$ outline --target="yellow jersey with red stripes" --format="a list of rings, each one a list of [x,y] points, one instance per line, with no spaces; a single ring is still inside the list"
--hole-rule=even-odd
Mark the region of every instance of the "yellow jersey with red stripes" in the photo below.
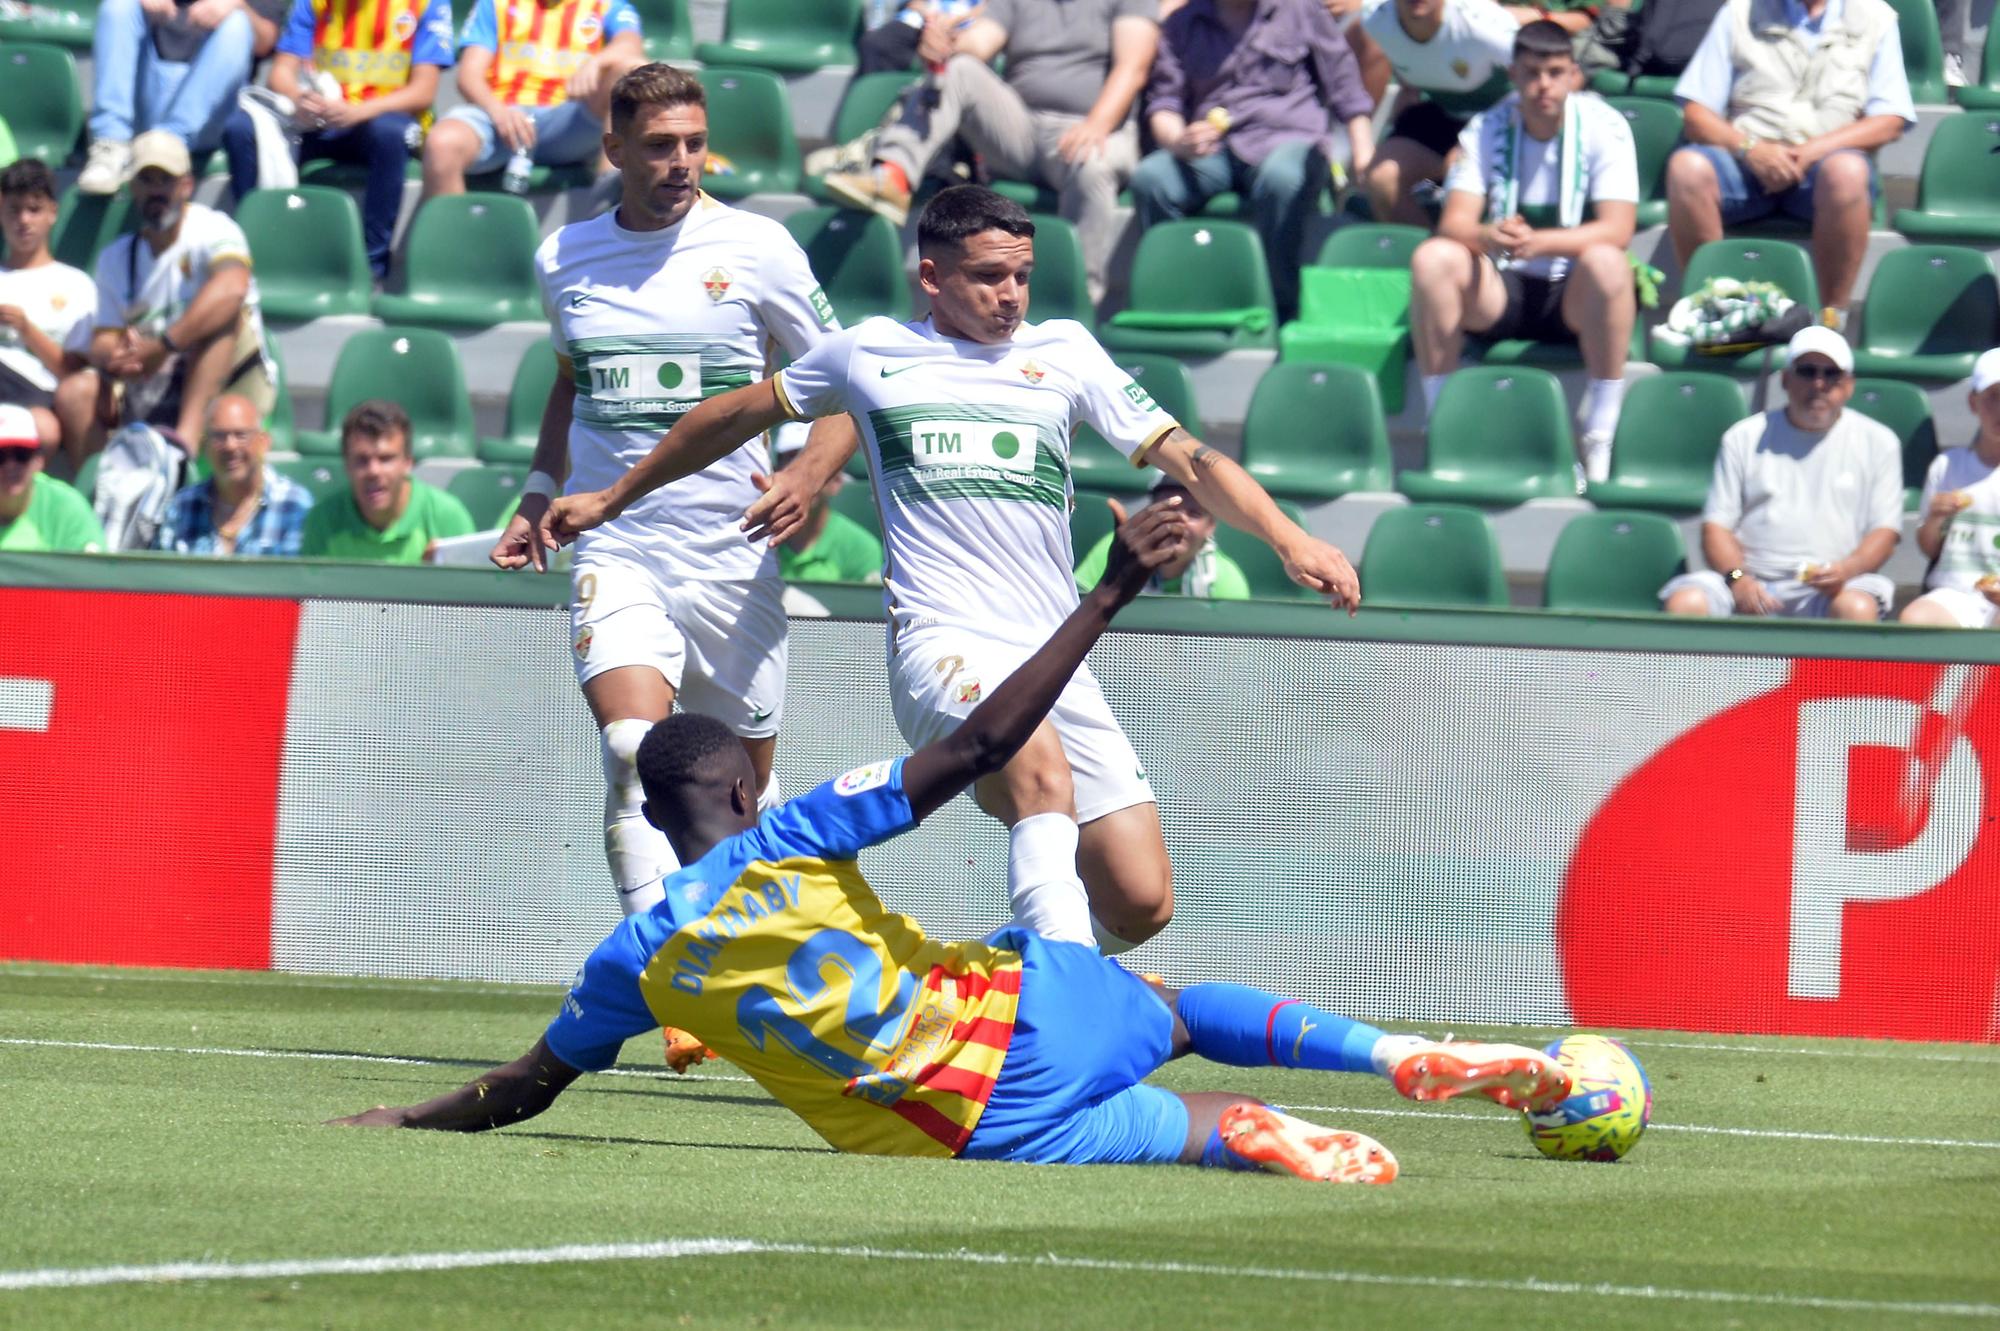
[[[855,853],[914,826],[899,759],[856,769],[789,802],[664,881],[662,903],[623,922],[589,957],[545,1035],[551,1052],[577,1069],[610,1067],[625,1040],[664,1024],[688,1030],[739,1067],[838,1149],[869,1154],[951,1156],[962,1152],[988,1101],[1012,1038],[1023,970],[1020,953],[984,943],[933,941],[913,921],[884,907],[860,873]]]
[[[404,87],[418,63],[447,67],[454,64],[450,0],[297,0],[276,50],[305,60],[337,81],[347,102],[364,102]],[[420,117],[428,124],[429,112]]]
[[[460,33],[459,50],[475,46],[493,53],[486,80],[500,102],[518,106],[552,106],[568,100],[567,82],[573,74],[617,36],[641,31],[641,21],[630,0],[477,0]]]

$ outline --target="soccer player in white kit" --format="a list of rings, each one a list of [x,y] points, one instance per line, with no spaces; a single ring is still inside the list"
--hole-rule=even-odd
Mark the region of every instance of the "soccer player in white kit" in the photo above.
[[[643,496],[783,420],[851,412],[865,437],[885,537],[891,695],[904,738],[921,746],[954,727],[1079,603],[1071,573],[1069,445],[1076,426],[1089,422],[1140,466],[1154,465],[1185,485],[1204,509],[1270,543],[1296,581],[1351,609],[1359,604],[1359,580],[1341,552],[1298,529],[1243,469],[1190,435],[1115,364],[1087,330],[1071,320],[1026,324],[1034,226],[1020,207],[987,189],[960,185],[937,194],[919,221],[919,279],[932,303],[931,318],[906,324],[878,317],[831,338],[771,379],[701,404],[628,473],[600,494],[571,493],[543,518],[544,538],[559,543],[618,517]],[[1131,747],[1087,669],[1078,672],[1049,719],[1001,772],[974,787],[981,806],[1010,827],[1010,893],[1016,919],[1046,936],[1090,942],[1092,910],[1112,945],[1144,941],[1171,917],[1171,874],[1154,797]],[[806,495],[848,456],[841,440],[821,436],[778,479]]]
[[[774,343],[793,357],[807,353],[838,326],[802,250],[778,222],[727,207],[699,190],[708,137],[704,90],[691,74],[653,63],[628,72],[614,88],[604,150],[622,175],[622,198],[615,211],[558,229],[537,250],[536,262],[560,370],[544,413],[531,474],[516,515],[492,554],[502,568],[547,567],[538,527],[567,463],[570,490],[598,490],[620,476],[698,401],[763,379]],[[676,703],[719,717],[743,740],[766,803],[778,799],[771,759],[783,711],[787,627],[775,555],[747,538],[738,525],[770,467],[754,435],[698,472],[660,490],[578,544],[573,566],[572,645],[576,675],[600,729],[606,781],[606,855],[627,915],[658,901],[661,880],[679,867],[663,835],[645,820],[634,760],[641,739]],[[842,419],[815,427],[853,442],[852,428]]]

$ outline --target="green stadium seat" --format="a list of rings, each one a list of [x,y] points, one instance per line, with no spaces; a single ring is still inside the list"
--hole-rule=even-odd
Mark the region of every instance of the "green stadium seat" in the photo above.
[[[1606,510],[1574,517],[1563,529],[1552,552],[1543,587],[1543,606],[1552,610],[1594,613],[1659,613],[1658,591],[1669,579],[1687,570],[1685,546],[1677,524],[1655,513]]]
[[[272,466],[281,474],[305,487],[313,496],[316,502],[347,488],[347,480],[344,470],[337,459],[301,458],[273,461]]]
[[[1414,500],[1514,505],[1538,497],[1574,496],[1575,492],[1573,437],[1560,384],[1552,373],[1535,368],[1474,366],[1460,369],[1447,378],[1427,429],[1426,467],[1400,473],[1397,486]]]
[[[1857,378],[1848,406],[1890,428],[1896,434],[1901,449],[1906,508],[1915,511],[1928,468],[1940,450],[1928,396],[1915,384],[1893,379]]]
[[[359,210],[352,195],[330,187],[302,185],[294,188],[252,190],[239,203],[235,216],[250,245],[254,260],[261,308],[269,319],[304,321],[326,316],[368,314],[372,287]]]
[[[296,445],[296,424],[294,406],[290,393],[289,372],[280,341],[267,331],[265,340],[267,352],[276,368],[274,403],[263,423],[273,448],[280,451],[293,451]]]
[[[1989,21],[1983,51],[1980,82],[1976,85],[1962,87],[1955,90],[1957,100],[1963,109],[1984,111],[2000,110],[2000,22]]]
[[[1406,270],[1416,247],[1430,234],[1422,228],[1398,224],[1356,223],[1339,227],[1330,233],[1322,244],[1314,261],[1314,266],[1341,268],[1382,268]]]
[[[525,467],[531,463],[538,438],[541,419],[557,375],[557,359],[552,346],[538,340],[526,350],[517,366],[507,401],[504,432],[500,437],[482,437],[477,444],[477,455],[481,461],[490,464]]]
[[[322,158],[300,164],[299,171],[301,183],[353,191],[358,194],[365,189],[368,173],[366,165]],[[405,166],[405,181],[422,181],[421,160],[413,156]]]
[[[1691,257],[1677,293],[1684,295],[1716,277],[1772,282],[1811,311],[1819,309],[1819,292],[1810,256],[1804,247],[1786,240],[1767,238],[1727,237],[1700,246]],[[1743,353],[1709,355],[1655,338],[1649,344],[1647,359],[1662,368],[1701,369],[1751,375],[1764,371],[1767,353],[1761,349]]]
[[[1589,499],[1600,507],[1639,508],[1682,512],[1699,510],[1705,503],[1722,434],[1749,413],[1737,380],[1717,374],[1688,371],[1670,371],[1632,382],[1627,391],[1614,440],[1609,480],[1589,485]]]
[[[1456,504],[1415,504],[1385,511],[1377,517],[1366,540],[1359,570],[1364,604],[1449,608],[1506,607],[1509,601],[1502,558],[1494,532],[1483,512]]]
[[[887,220],[875,214],[830,206],[805,209],[786,216],[784,226],[805,252],[810,265],[843,325],[851,327],[874,314],[904,320],[910,316],[910,297],[903,264],[903,248],[897,231]]]
[[[540,227],[527,200],[507,195],[465,194],[430,199],[417,213],[405,240],[403,290],[375,297],[374,313],[386,322],[455,327],[483,327],[512,320],[538,320],[544,317],[533,257],[540,242]]]
[[[129,193],[122,191],[109,196],[86,195],[72,188],[62,196],[57,221],[51,235],[51,248],[55,258],[94,276],[97,257],[106,246],[119,236],[137,231],[138,218],[131,206]]]
[[[1630,96],[1667,100],[1673,100],[1674,90],[1679,80],[1679,75],[1636,75],[1631,78],[1626,91]]]
[[[1620,69],[1599,69],[1591,72],[1588,76],[1588,84],[1589,90],[1607,98],[1624,94],[1629,90],[1630,78]]]
[[[1116,521],[1107,501],[1115,498],[1130,511],[1145,500],[1135,496],[1149,476],[1133,472],[1130,485],[1122,490],[1114,486],[1094,486],[1076,489],[1070,519],[1072,547],[1072,567],[1083,559],[1105,535],[1115,529]]]
[[[1658,226],[1666,221],[1665,171],[1668,158],[1682,140],[1683,119],[1680,107],[1671,101],[1645,97],[1614,97],[1606,100],[1627,119],[1635,145],[1641,194],[1636,216],[1638,227]]]
[[[1910,239],[2000,244],[2000,114],[1964,113],[1938,122],[1926,148],[1915,208],[1898,210],[1894,219],[1895,228]]]
[[[800,187],[800,161],[788,96],[782,80],[762,69],[712,68],[703,70],[702,81],[707,95],[711,155],[727,162],[728,172],[712,169],[703,177],[703,188],[716,197],[733,201],[757,193],[796,193]]]
[[[94,500],[94,488],[102,457],[102,449],[87,457],[79,467],[73,485],[87,500]]]
[[[510,514],[519,501],[521,486],[526,474],[523,469],[497,466],[478,466],[456,471],[446,483],[446,491],[461,501],[481,530],[497,529],[506,515]]]
[[[1863,310],[1861,339],[1855,346],[1856,375],[1951,381],[1968,377],[1977,355],[2000,342],[2000,291],[1990,260],[1978,250],[1942,245],[1913,245],[1884,254],[1870,280]]]
[[[1053,319],[1073,319],[1093,329],[1096,315],[1088,293],[1085,261],[1076,229],[1068,220],[1053,214],[1031,214],[1036,229],[1029,318],[1038,323]]]
[[[96,0],[34,0],[33,13],[0,18],[0,41],[54,45],[75,51],[86,52],[92,48],[98,5]]]
[[[326,393],[324,430],[298,432],[298,452],[310,456],[339,456],[339,425],[347,410],[362,400],[381,397],[399,403],[412,419],[413,451],[417,457],[473,457],[476,432],[456,346],[447,335],[434,329],[389,327],[358,332],[346,339],[336,361]]]
[[[1292,362],[1272,366],[1260,379],[1252,395],[1244,427],[1241,464],[1272,494],[1302,501],[1327,501],[1355,491],[1389,492],[1394,488],[1386,426],[1373,375],[1351,365]]]
[[[729,0],[723,42],[697,44],[694,55],[705,65],[739,65],[790,73],[808,73],[824,67],[853,65],[856,59],[855,39],[860,25],[863,0],[815,0],[807,5],[791,0]]]
[[[1949,99],[1949,91],[1944,79],[1942,38],[1933,0],[1888,0],[1897,15],[1897,25],[1911,97],[1915,104],[1946,104]]]
[[[19,158],[44,160],[53,169],[60,169],[76,149],[84,127],[85,113],[81,84],[75,60],[68,49],[42,42],[10,42],[0,45],[0,120],[4,120],[13,136]]]
[[[692,59],[694,51],[693,30],[686,0],[634,0],[634,6],[640,17],[646,54],[654,61],[686,61]]]
[[[880,517],[876,507],[872,487],[866,479],[858,480],[850,477],[829,503],[832,509],[860,525],[880,540],[882,535]]]
[[[1235,562],[1243,572],[1252,597],[1263,599],[1313,601],[1322,599],[1321,594],[1292,582],[1277,554],[1258,537],[1218,522],[1215,538],[1219,551]],[[1276,499],[1277,506],[1295,523],[1304,526],[1304,515],[1297,505],[1283,499]]]
[[[1251,225],[1224,220],[1190,219],[1157,224],[1142,233],[1129,278],[1129,307],[1113,315],[1099,336],[1113,350],[1214,356],[1238,348],[1277,346],[1275,302],[1261,239]]]
[[[1184,365],[1172,356],[1142,353],[1114,354],[1114,361],[1167,412],[1173,415],[1188,432],[1198,437],[1202,434],[1191,381]],[[1141,475],[1131,462],[1088,425],[1081,425],[1072,442],[1072,473],[1078,483],[1142,489],[1153,478]]]

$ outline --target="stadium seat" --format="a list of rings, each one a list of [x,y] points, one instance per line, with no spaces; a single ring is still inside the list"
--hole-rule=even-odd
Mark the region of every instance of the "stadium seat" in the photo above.
[[[552,346],[538,340],[524,352],[515,372],[507,401],[504,432],[500,437],[482,437],[477,444],[477,455],[481,461],[490,464],[526,467],[532,460],[544,411],[557,374],[557,360]]]
[[[288,452],[296,448],[296,423],[294,406],[290,390],[290,373],[286,364],[281,343],[267,331],[265,342],[267,351],[276,369],[273,406],[267,414],[263,423],[273,449]]]
[[[843,93],[836,112],[830,140],[833,145],[846,144],[877,126],[904,91],[918,79],[918,75],[910,71],[894,70],[861,75],[851,80]],[[832,196],[825,190],[822,177],[809,175],[802,180],[803,188],[808,195],[823,202],[832,202]]]
[[[1560,384],[1553,374],[1532,367],[1475,367],[1462,368],[1447,378],[1426,431],[1426,467],[1399,473],[1398,488],[1415,500],[1514,505],[1538,497],[1574,496],[1573,437]]]
[[[1158,404],[1198,438],[1202,433],[1191,380],[1184,365],[1171,356],[1140,353],[1119,354],[1113,358]],[[1143,489],[1150,476],[1140,476],[1130,461],[1088,425],[1081,425],[1072,442],[1072,473],[1079,484],[1102,484]]]
[[[91,49],[98,7],[97,0],[35,0],[27,13],[16,12],[0,18],[0,41],[50,44],[85,53]]]
[[[1588,498],[1601,507],[1639,508],[1683,512],[1700,510],[1705,502],[1722,433],[1748,414],[1743,394],[1736,380],[1717,374],[1688,371],[1670,371],[1630,383],[1614,438],[1610,479],[1589,485]]]
[[[1249,405],[1243,433],[1242,464],[1270,493],[1302,501],[1326,501],[1354,491],[1392,491],[1394,487],[1386,427],[1373,376],[1351,365],[1292,362],[1272,366],[1259,380]]]
[[[884,315],[901,321],[910,315],[910,295],[903,264],[903,250],[896,228],[877,214],[829,206],[805,209],[786,216],[783,225],[806,253],[809,263],[843,325],[850,327],[871,316]]]
[[[1948,103],[1949,91],[1944,80],[1942,39],[1933,0],[1888,0],[1897,13],[1897,25],[1912,102],[1919,105]]]
[[[1771,282],[1810,310],[1819,309],[1819,293],[1811,259],[1805,248],[1789,241],[1769,238],[1727,237],[1701,245],[1690,258],[1677,295],[1685,295],[1716,277]],[[1766,352],[1762,350],[1712,356],[1656,338],[1651,339],[1646,359],[1662,368],[1699,369],[1757,375],[1766,368]],[[1777,351],[1772,351],[1770,365],[1777,365]]]
[[[459,470],[452,475],[446,485],[446,491],[463,503],[479,529],[490,530],[500,527],[502,517],[509,513],[518,502],[525,471],[517,468],[494,466],[478,466]]]
[[[85,195],[72,187],[62,196],[57,221],[51,235],[51,250],[58,260],[94,276],[97,256],[117,236],[135,232],[139,219],[131,207],[130,194],[123,190],[109,196]]]
[[[1897,210],[1894,227],[1905,236],[1918,240],[1959,241],[1989,245],[2000,244],[2000,114],[1964,113],[1938,122],[1925,152],[1915,208]]]
[[[308,456],[338,456],[340,452],[339,425],[346,412],[359,401],[379,397],[397,402],[412,417],[412,448],[417,457],[471,457],[474,453],[474,421],[455,344],[445,333],[432,329],[391,327],[361,331],[350,336],[342,346],[326,391],[325,430],[298,432],[298,451]]]
[[[856,58],[855,43],[864,0],[816,0],[806,5],[793,0],[728,0],[723,41],[698,43],[694,55],[705,65],[744,65],[786,73],[808,73],[823,67],[852,65]]]
[[[1359,569],[1364,603],[1442,608],[1507,606],[1509,601],[1502,558],[1494,532],[1483,512],[1456,504],[1415,504],[1386,510],[1377,517],[1366,540]]]
[[[634,0],[634,7],[639,14],[646,53],[653,61],[686,61],[692,59],[694,50],[693,31],[686,0]]]
[[[1976,356],[2000,341],[2000,291],[1991,262],[1981,251],[1945,245],[1913,245],[1884,254],[1869,282],[1863,311],[1861,337],[1855,348],[1855,374],[1860,375],[1951,381],[1969,377]]]
[[[1381,268],[1407,270],[1413,251],[1430,233],[1419,227],[1395,224],[1357,223],[1338,227],[1327,236],[1314,261],[1314,266],[1342,268]]]
[[[1292,582],[1277,554],[1258,537],[1218,522],[1215,538],[1219,551],[1235,562],[1243,572],[1251,594],[1255,598],[1281,600],[1321,600],[1321,594]],[[1277,506],[1294,522],[1304,526],[1304,515],[1297,505],[1283,499],[1276,499]]]
[[[832,500],[829,507],[860,525],[880,541],[882,534],[880,517],[876,507],[872,486],[865,480],[849,478]]]
[[[1678,82],[1679,75],[1635,75],[1630,79],[1626,92],[1631,96],[1664,100],[1673,100],[1674,89]]]
[[[1917,385],[1893,379],[1858,378],[1848,406],[1892,429],[1900,443],[1906,509],[1916,509],[1927,470],[1940,450],[1928,396]]]
[[[1989,21],[1983,51],[1980,80],[1979,84],[1956,89],[1956,95],[1960,106],[1969,110],[1989,111],[2000,110],[2000,22]]]
[[[1114,529],[1116,523],[1108,502],[1114,498],[1126,506],[1128,512],[1145,501],[1136,495],[1148,478],[1145,474],[1134,473],[1128,486],[1122,489],[1112,485],[1080,487],[1074,492],[1074,504],[1070,516],[1072,548],[1072,567],[1094,548],[1098,541]]]
[[[1642,228],[1666,223],[1665,171],[1668,158],[1682,140],[1683,118],[1679,106],[1671,101],[1647,97],[1620,96],[1606,100],[1627,119],[1635,144],[1641,195],[1636,214],[1637,225]]]
[[[1076,229],[1068,220],[1054,214],[1031,214],[1031,219],[1036,227],[1029,318],[1038,323],[1053,319],[1072,319],[1094,329],[1095,313],[1088,293],[1085,262]]]
[[[534,254],[541,238],[534,211],[525,199],[502,194],[463,194],[430,199],[417,213],[405,239],[402,291],[376,296],[373,310],[383,321],[431,326],[482,327],[514,320],[541,320],[544,314],[534,268]]]
[[[1275,302],[1261,240],[1253,226],[1240,222],[1200,219],[1159,223],[1142,233],[1130,274],[1128,308],[1113,315],[1099,335],[1106,346],[1115,350],[1215,356],[1237,348],[1277,346]]]
[[[59,171],[75,150],[84,126],[85,109],[78,69],[69,49],[41,42],[10,42],[0,45],[0,117],[8,126],[21,159],[40,159]]]
[[[334,315],[364,315],[369,312],[372,277],[366,254],[360,214],[353,196],[342,190],[304,185],[286,189],[257,189],[244,196],[235,215],[249,243],[254,260],[261,308],[268,318],[299,321]]]
[[[711,131],[709,146],[711,158],[721,158],[727,169],[714,162],[702,181],[703,188],[719,199],[736,200],[755,193],[796,193],[800,187],[799,154],[786,87],[776,75],[762,69],[713,68],[702,71]]]
[[[346,475],[340,463],[335,459],[298,458],[271,462],[272,467],[286,477],[302,485],[319,501],[336,492],[347,488]]]
[[[1595,613],[1647,613],[1661,611],[1657,592],[1669,579],[1687,570],[1685,546],[1676,523],[1655,513],[1606,510],[1574,517],[1563,529],[1552,552],[1543,587],[1543,604],[1546,609]]]
[[[101,450],[88,456],[78,468],[73,485],[87,500],[94,500],[94,489],[103,454]]]
[[[1301,269],[1299,315],[1279,329],[1280,359],[1285,362],[1350,364],[1373,375],[1381,409],[1389,415],[1401,412],[1410,353],[1409,321],[1411,293],[1408,258],[1421,234],[1415,228],[1350,226],[1336,232],[1319,254],[1322,260],[1353,257],[1359,264],[1315,264]],[[1340,236],[1362,232],[1355,240],[1336,244]]]

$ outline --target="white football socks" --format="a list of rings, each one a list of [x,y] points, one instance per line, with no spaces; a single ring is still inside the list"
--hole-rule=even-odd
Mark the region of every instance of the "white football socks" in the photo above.
[[[642,811],[644,796],[635,764],[639,745],[654,723],[629,717],[608,723],[601,731],[602,760],[606,784],[605,833],[606,854],[611,876],[619,891],[621,907],[627,916],[648,910],[663,898],[661,880],[681,867],[663,833],[647,822]]]
[[[1009,830],[1009,890],[1014,922],[1043,937],[1094,946],[1092,923],[1085,890],[1076,868],[1079,833],[1077,822],[1065,813],[1045,813],[1022,819]]]
[[[1590,379],[1587,384],[1582,413],[1585,433],[1601,434],[1608,437],[1615,433],[1627,383],[1621,378],[1612,380]]]
[[[781,786],[774,767],[758,796],[758,809],[760,817],[781,805],[784,801]]]
[[[1395,1066],[1410,1053],[1435,1042],[1425,1037],[1416,1035],[1385,1033],[1375,1043],[1370,1055],[1371,1064],[1377,1073],[1386,1078],[1390,1076]]]
[[[1435,409],[1437,401],[1448,376],[1443,374],[1421,376],[1422,390],[1425,402],[1426,421]]]

